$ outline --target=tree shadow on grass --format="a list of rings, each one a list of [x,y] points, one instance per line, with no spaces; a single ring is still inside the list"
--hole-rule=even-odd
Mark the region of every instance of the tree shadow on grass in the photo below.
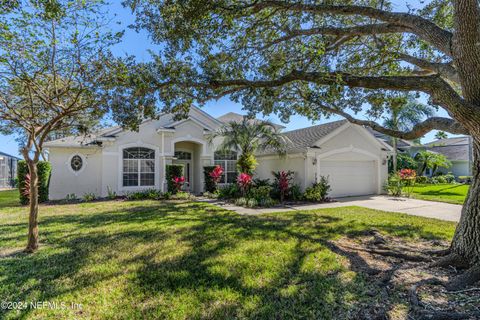
[[[41,218],[43,249],[32,255],[19,254],[0,259],[0,294],[6,301],[53,300],[68,293],[77,293],[90,287],[92,291],[103,282],[117,279],[131,270],[126,291],[135,293],[132,308],[125,308],[121,301],[110,301],[118,317],[130,318],[145,317],[168,318],[183,312],[186,318],[288,318],[297,317],[331,319],[351,318],[352,312],[363,310],[368,286],[362,274],[350,274],[341,259],[350,260],[351,264],[367,264],[361,259],[339,249],[331,240],[343,235],[357,236],[373,225],[359,225],[352,221],[319,213],[295,212],[279,215],[242,216],[204,204],[161,204],[131,207],[87,214],[52,215]],[[394,228],[402,228],[405,235],[427,235],[420,227],[405,225]],[[0,231],[17,232],[22,224],[0,225]],[[114,267],[101,271],[91,269],[91,265],[107,265],[114,262]],[[378,230],[390,231],[394,226],[387,224],[375,224]],[[19,317],[27,317],[31,310],[22,310]],[[379,297],[369,296],[369,303],[374,303]],[[187,299],[189,304],[178,300]],[[132,265],[139,265],[131,271]]]

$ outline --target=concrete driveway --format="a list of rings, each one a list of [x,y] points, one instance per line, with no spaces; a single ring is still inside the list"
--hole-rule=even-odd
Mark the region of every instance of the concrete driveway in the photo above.
[[[214,203],[226,209],[234,211],[241,214],[256,214],[276,212],[283,212],[295,210],[308,210],[339,207],[350,206],[358,206],[385,211],[396,212],[425,217],[438,219],[442,220],[458,222],[460,218],[462,205],[458,205],[439,202],[428,201],[406,198],[400,198],[378,195],[373,196],[351,197],[337,199],[337,202],[318,204],[311,204],[259,209],[253,209],[240,207],[230,204],[218,202]]]

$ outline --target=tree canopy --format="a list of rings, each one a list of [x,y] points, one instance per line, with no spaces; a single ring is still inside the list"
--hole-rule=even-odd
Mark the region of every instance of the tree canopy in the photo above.
[[[353,121],[357,120],[352,114],[362,111],[371,118],[378,118],[384,112],[386,89],[391,93],[406,91],[428,94],[430,104],[445,108],[453,118],[430,117],[407,131],[391,130],[372,122],[355,122],[369,125],[377,130],[406,139],[415,139],[434,129],[457,133],[465,133],[465,113],[471,113],[476,107],[462,97],[458,67],[454,67],[455,52],[451,46],[453,25],[452,16],[453,6],[448,2],[436,2],[419,9],[412,9],[410,13],[392,12],[391,2],[363,1],[345,4],[339,1],[333,3],[276,1],[153,1],[131,0],[125,2],[137,12],[137,27],[149,30],[154,42],[164,44],[164,50],[155,56],[155,61],[141,66],[135,73],[150,83],[149,92],[157,92],[166,109],[181,111],[193,103],[228,95],[252,112],[277,113],[285,119],[296,112],[314,119],[334,113]]]

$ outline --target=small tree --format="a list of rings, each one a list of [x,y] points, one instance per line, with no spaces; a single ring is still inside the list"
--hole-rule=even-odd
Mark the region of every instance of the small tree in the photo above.
[[[122,64],[116,64],[109,51],[110,47],[119,41],[122,33],[114,33],[105,28],[105,14],[103,10],[104,0],[86,1],[52,0],[46,1],[18,1],[19,6],[14,6],[8,15],[0,15],[0,132],[4,134],[16,134],[21,144],[21,152],[27,164],[30,178],[29,202],[30,206],[27,252],[32,252],[38,249],[38,192],[39,182],[37,165],[43,153],[44,143],[57,133],[83,134],[95,127],[101,117],[112,110],[114,119],[124,120],[129,119],[128,125],[141,122],[140,114],[152,109],[122,102],[119,92],[113,100],[109,89],[111,84],[122,79]]]
[[[433,175],[439,167],[447,168],[451,166],[451,162],[442,154],[435,153],[430,151],[422,150],[414,158],[420,163],[418,173],[419,175],[423,175],[427,169],[432,169],[431,175]]]

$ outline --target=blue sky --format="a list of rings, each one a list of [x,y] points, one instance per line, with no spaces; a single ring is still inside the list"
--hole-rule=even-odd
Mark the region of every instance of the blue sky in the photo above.
[[[148,49],[152,49],[148,35],[145,31],[138,33],[135,31],[127,28],[123,41],[114,48],[114,54],[121,56],[128,54],[132,54],[136,56],[139,61],[144,61],[149,59]],[[239,113],[243,113],[242,106],[226,98],[216,101],[212,101],[206,104],[203,110],[215,117],[217,117],[231,111]],[[122,7],[119,1],[112,1],[110,14],[117,14],[117,20],[122,22],[122,27],[126,27],[133,22],[133,17],[129,10]],[[301,116],[292,116],[289,123],[285,124],[286,130],[290,130],[340,119],[339,117],[333,116],[328,119],[324,119],[320,122],[314,123],[306,118]],[[18,147],[14,136],[8,136],[0,135],[0,151],[19,156]],[[395,10],[405,10],[406,6],[404,1],[394,1],[398,4],[394,5]],[[433,140],[435,132],[430,132],[422,141],[427,142]],[[267,118],[280,123],[279,119],[274,115],[267,116]],[[447,113],[443,110],[439,110],[438,116],[447,116]]]

